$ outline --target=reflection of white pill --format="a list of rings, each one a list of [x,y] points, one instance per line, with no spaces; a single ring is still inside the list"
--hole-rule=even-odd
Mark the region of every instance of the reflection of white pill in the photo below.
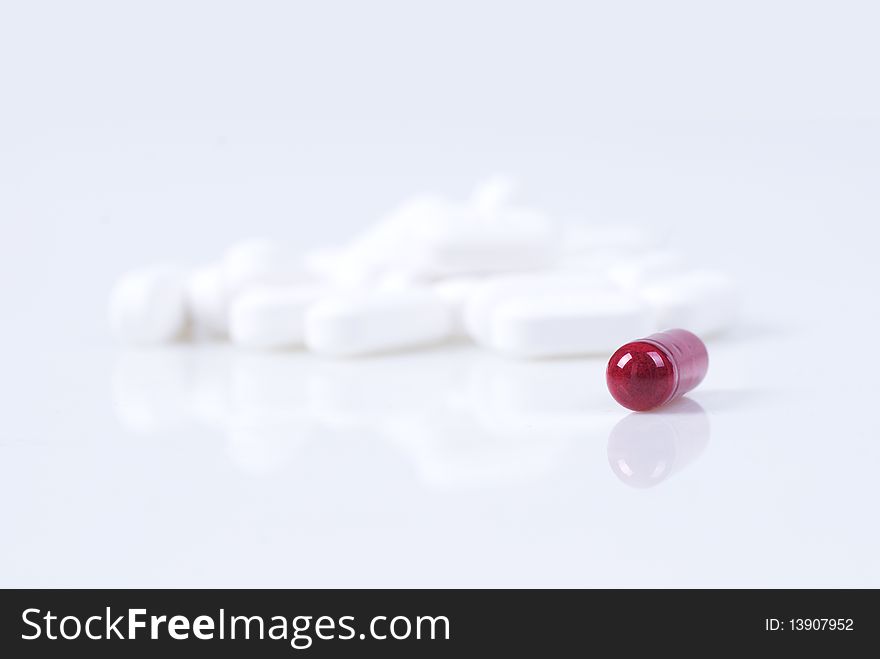
[[[450,336],[451,322],[448,307],[429,290],[414,289],[405,291],[383,292],[367,292],[357,295],[341,295],[321,300],[310,307],[306,314],[305,327],[305,343],[310,350],[330,355],[349,356],[411,348],[437,343]]]
[[[188,405],[190,415],[201,424],[213,429],[222,429],[227,421],[230,411],[231,387],[231,362],[234,352],[224,345],[203,346],[193,351],[193,364],[190,376],[190,391]]]
[[[230,416],[226,425],[229,455],[238,467],[247,474],[262,476],[279,471],[287,467],[295,458],[308,438],[316,436],[318,430],[310,419],[298,413],[280,410],[256,413],[234,411]]]
[[[228,294],[233,297],[251,287],[262,285],[292,285],[304,283],[311,279],[300,262],[284,245],[268,239],[251,239],[233,245],[225,252],[222,264],[224,278]]]
[[[735,321],[740,305],[740,296],[732,281],[724,274],[712,271],[693,271],[660,279],[650,283],[639,290],[640,295],[652,306],[656,315],[656,325],[658,329],[674,327],[683,327],[699,335],[709,335],[720,332],[728,327]]]
[[[231,340],[238,345],[255,348],[274,349],[298,347],[302,345],[304,332],[304,321],[306,310],[321,294],[321,289],[310,286],[282,287],[265,286],[251,289],[239,295],[231,305],[229,316],[229,332]]]
[[[561,438],[523,429],[513,436],[495,434],[483,427],[469,411],[452,406],[422,415],[400,416],[389,419],[383,426],[382,430],[386,437],[409,453],[415,462],[420,476],[428,485],[440,487],[484,487],[488,485],[519,483],[533,481],[545,475],[559,464],[561,457],[569,446],[569,438]]]
[[[197,268],[190,273],[186,283],[187,306],[192,324],[193,334],[197,336],[220,337],[225,335],[227,331],[227,296],[222,267],[218,265],[210,265]]]
[[[532,358],[600,354],[611,351],[629,336],[640,336],[652,329],[652,315],[649,307],[639,300],[613,290],[595,289],[591,291],[554,291],[517,298],[500,305],[493,316],[488,345],[496,350],[515,356]]]
[[[109,316],[111,329],[116,338],[124,343],[137,344],[154,344],[176,340],[183,332],[187,322],[183,273],[173,266],[153,266],[128,272],[117,281],[110,295]]]
[[[248,412],[254,415],[290,412],[303,413],[306,408],[308,383],[312,360],[310,356],[302,353],[270,353],[250,351],[236,351],[231,362],[230,410],[237,412]]]
[[[550,360],[525,362],[498,358],[493,355],[484,355],[479,359],[471,360],[466,391],[470,409],[481,425],[494,434],[512,438],[520,436],[573,438],[604,437],[620,416],[613,400],[609,400],[604,380],[605,360]]]
[[[387,419],[402,415],[422,415],[442,405],[450,395],[461,394],[463,387],[463,365],[453,352],[423,351],[418,353],[385,356],[381,359],[341,360],[316,359],[308,371],[308,390],[310,411],[324,426],[336,428],[375,428]]]
[[[186,428],[190,422],[187,406],[191,379],[191,353],[182,349],[145,349],[122,351],[116,358],[112,374],[112,402],[118,420],[129,432],[146,437],[160,437]]]

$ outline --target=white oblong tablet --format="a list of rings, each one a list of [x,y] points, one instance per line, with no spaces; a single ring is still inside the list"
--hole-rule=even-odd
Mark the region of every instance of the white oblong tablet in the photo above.
[[[318,281],[324,281],[333,286],[346,289],[371,286],[383,273],[385,267],[378,264],[382,260],[377,257],[374,263],[350,247],[338,246],[313,249],[306,253],[303,260],[306,273]]]
[[[538,358],[603,354],[611,352],[630,337],[639,337],[651,331],[653,318],[650,308],[642,301],[619,291],[598,288],[593,290],[536,292],[516,298],[498,306],[492,318],[488,345],[501,352],[517,357]]]
[[[186,285],[186,299],[194,336],[221,337],[227,334],[227,322],[228,300],[222,266],[218,264],[212,264],[194,269],[187,278]]]
[[[478,183],[471,195],[470,204],[479,214],[490,215],[509,205],[516,187],[516,182],[511,176],[496,174],[485,180]]]
[[[519,209],[506,209],[489,217],[478,216],[467,208],[427,230],[412,251],[414,262],[412,267],[420,268],[425,276],[440,277],[536,270],[549,267],[555,262],[559,249],[558,235],[555,225],[540,213]]]
[[[611,282],[627,290],[635,290],[640,286],[649,285],[653,280],[683,272],[684,262],[680,254],[670,251],[653,251],[634,257],[618,260],[607,267],[607,276]]]
[[[296,348],[303,345],[305,313],[307,309],[322,293],[321,288],[309,286],[283,287],[266,286],[251,289],[239,295],[231,305],[229,315],[229,335],[233,343],[250,348],[269,349]]]
[[[465,302],[462,314],[462,320],[466,332],[475,342],[485,345],[490,345],[490,332],[495,312],[500,305],[526,295],[543,294],[568,290],[581,291],[607,287],[607,283],[602,277],[589,273],[570,273],[550,272],[548,273],[508,275],[489,278],[474,288]]]
[[[442,300],[446,303],[451,315],[452,327],[452,334],[459,338],[468,336],[464,321],[464,309],[469,298],[486,280],[481,277],[455,277],[437,281],[431,285],[431,290]]]
[[[352,271],[361,278],[368,278],[387,269],[407,269],[421,261],[419,254],[425,237],[444,225],[454,213],[453,206],[443,199],[432,195],[422,195],[407,200],[356,236],[351,243],[333,255],[334,278],[339,271]]]
[[[615,224],[599,225],[582,222],[569,221],[565,223],[562,230],[563,246],[564,253],[577,253],[603,251],[616,251],[620,253],[638,253],[657,246],[657,242],[651,232],[633,225],[623,224]]]
[[[166,265],[158,265],[129,271],[120,277],[111,291],[109,305],[109,316],[111,331],[118,341],[130,344],[155,344],[173,341],[181,337],[187,325],[184,278],[183,272],[177,267]]]
[[[308,349],[318,353],[337,356],[352,356],[409,349],[438,343],[448,338],[451,331],[450,313],[445,303],[428,290],[413,289],[402,291],[367,291],[322,299],[307,310],[305,322],[305,343]]]
[[[282,286],[305,284],[314,280],[299,259],[282,243],[268,239],[258,238],[243,241],[235,244],[226,250],[222,262],[223,274],[227,292],[230,299],[252,287],[269,285]]]
[[[732,280],[723,273],[706,270],[683,273],[656,280],[639,289],[639,295],[654,309],[656,330],[680,326],[701,336],[711,335],[722,331],[734,323],[738,315],[741,304],[741,297]]]

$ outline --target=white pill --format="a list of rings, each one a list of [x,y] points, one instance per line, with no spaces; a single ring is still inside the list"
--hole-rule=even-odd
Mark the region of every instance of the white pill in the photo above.
[[[251,239],[233,245],[225,252],[222,264],[225,283],[230,299],[251,287],[266,285],[275,285],[279,286],[303,284],[313,280],[297,257],[283,244],[267,239]]]
[[[394,270],[387,270],[378,275],[367,285],[375,290],[388,292],[403,291],[414,289],[423,289],[429,282],[423,277],[409,270]],[[349,290],[355,291],[364,289],[364,285],[360,287],[350,287]]]
[[[651,251],[655,243],[648,234],[633,227],[625,226],[598,226],[570,223],[563,226],[561,239],[562,247],[555,268],[562,271],[585,272],[600,274],[607,274],[611,268],[622,262],[640,258]]]
[[[424,195],[408,200],[357,236],[344,250],[336,254],[334,269],[350,269],[362,276],[392,268],[407,267],[416,260],[413,255],[413,248],[422,243],[424,236],[436,226],[442,226],[454,211],[451,204],[436,196]]]
[[[378,256],[374,262],[358,254],[351,247],[341,246],[312,249],[304,255],[304,267],[308,275],[318,280],[322,280],[340,288],[353,288],[369,286],[379,277],[384,270],[384,266],[380,265]]]
[[[230,339],[236,344],[250,348],[269,349],[296,348],[303,345],[305,313],[307,309],[323,292],[320,288],[313,286],[280,287],[263,286],[250,289],[236,297],[230,308],[229,319],[229,329]]]
[[[159,265],[130,271],[119,278],[110,295],[109,312],[111,331],[120,342],[132,344],[154,344],[172,341],[179,338],[185,330],[187,321],[185,295],[184,276],[181,270],[173,266]]]
[[[418,277],[432,278],[544,268],[552,264],[558,253],[558,234],[555,224],[539,213],[524,209],[506,208],[487,214],[467,205],[458,205],[431,198],[421,198],[407,203],[363,235],[351,245],[346,258],[362,270],[405,270]]]
[[[651,233],[643,228],[625,224],[594,225],[574,221],[565,223],[562,230],[563,240],[563,248],[566,253],[577,253],[599,251],[616,251],[620,253],[635,253],[656,247],[657,241]]]
[[[187,279],[186,286],[187,305],[192,325],[193,335],[198,336],[218,337],[225,336],[227,332],[227,323],[228,299],[222,267],[218,264],[214,264],[197,268],[192,271]]]
[[[535,270],[550,267],[555,261],[558,251],[558,237],[552,225],[541,215],[525,211],[508,211],[490,221],[478,221],[472,218],[461,218],[442,227],[436,227],[432,234],[428,235],[420,250],[417,246],[414,252],[420,260],[419,264],[429,276],[444,277],[459,275],[494,273],[523,270]]]
[[[619,291],[598,288],[593,290],[575,291],[548,291],[544,294],[534,293],[501,304],[493,315],[488,343],[494,349],[513,356],[529,358],[537,358],[603,354],[609,353],[631,337],[642,336],[653,328],[651,310],[646,304]]]
[[[641,286],[647,285],[656,279],[676,274],[683,270],[683,259],[678,253],[667,251],[652,251],[639,256],[617,261],[609,265],[607,274],[610,281],[626,290],[634,290]]]
[[[467,336],[464,320],[464,309],[469,297],[487,281],[482,277],[456,277],[441,280],[431,285],[431,290],[442,300],[446,303],[450,313],[452,322],[452,334],[458,338]]]
[[[676,327],[685,328],[701,336],[715,334],[727,328],[734,322],[738,314],[741,301],[739,293],[731,279],[724,274],[712,271],[693,271],[653,281],[639,290],[639,294],[653,307],[656,317],[655,321],[657,329]]]
[[[451,320],[449,311],[445,303],[428,290],[407,290],[403,291],[378,291],[336,296],[320,300],[307,310],[305,324],[305,344],[311,351],[336,356],[352,356],[413,348],[438,343],[451,336]]]
[[[489,215],[495,213],[500,209],[509,205],[516,187],[516,182],[513,178],[503,175],[494,175],[476,186],[471,196],[471,206],[480,214]]]
[[[552,272],[550,273],[507,275],[490,278],[476,286],[465,301],[462,318],[466,332],[475,342],[485,345],[491,345],[490,333],[495,313],[500,305],[527,296],[539,296],[562,291],[589,292],[598,289],[607,288],[607,282],[601,276],[585,273],[566,273]]]

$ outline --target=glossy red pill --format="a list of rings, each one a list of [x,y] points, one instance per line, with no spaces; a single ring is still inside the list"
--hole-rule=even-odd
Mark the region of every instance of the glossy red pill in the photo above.
[[[645,338],[625,344],[612,355],[607,366],[606,377],[608,389],[617,402],[629,409],[636,411],[646,411],[658,407],[678,398],[696,387],[705,377],[708,366],[708,354],[704,344],[694,333],[681,329],[673,329],[653,334]]]

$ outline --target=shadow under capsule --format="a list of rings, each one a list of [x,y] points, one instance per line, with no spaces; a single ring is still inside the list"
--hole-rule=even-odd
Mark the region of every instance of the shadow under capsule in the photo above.
[[[653,487],[684,468],[699,457],[709,442],[711,431],[709,417],[698,403],[685,397],[655,412],[633,412],[619,421],[610,432],[607,451],[610,467],[621,481],[633,487],[641,489]]]

